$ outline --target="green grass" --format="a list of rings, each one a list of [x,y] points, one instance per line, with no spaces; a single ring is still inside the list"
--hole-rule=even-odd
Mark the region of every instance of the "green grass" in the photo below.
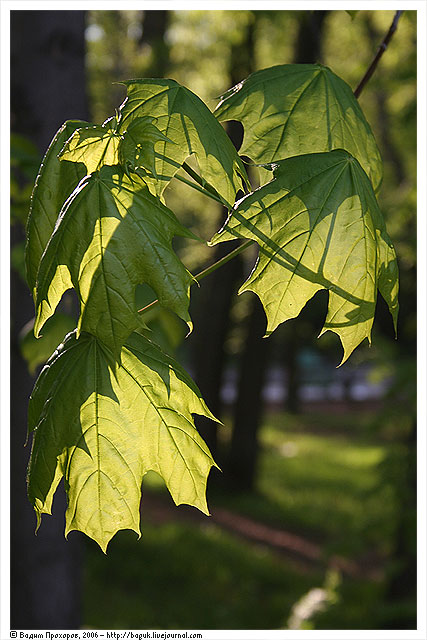
[[[86,584],[84,620],[88,628],[131,629],[268,629],[286,628],[292,605],[311,588],[321,586],[324,580],[324,573],[318,570],[300,572],[295,566],[266,549],[249,545],[209,524],[201,529],[177,523],[158,526],[144,524],[144,539],[136,543],[134,534],[122,532],[112,541],[106,557],[91,543],[87,544]],[[341,604],[335,605],[328,615],[322,614],[322,628],[363,628],[366,620],[373,619],[381,589],[379,585],[365,581],[344,581],[341,590]]]
[[[311,588],[322,586],[325,569],[318,565],[310,569],[294,561],[289,561],[265,547],[256,546],[220,529],[209,518],[200,526],[177,521],[155,526],[146,515],[142,500],[142,540],[137,541],[131,532],[120,532],[111,543],[105,557],[91,541],[87,543],[84,603],[84,624],[91,628],[132,629],[270,629],[285,628],[293,604]],[[257,489],[255,493],[237,496],[218,493],[218,489],[208,491],[211,510],[223,506],[306,537],[321,544],[325,558],[336,552],[353,559],[367,553],[386,553],[391,546],[395,508],[390,487],[380,479],[378,466],[387,455],[387,443],[375,441],[367,428],[370,416],[344,415],[331,418],[318,415],[293,417],[282,413],[267,416],[262,430]],[[339,589],[339,602],[315,619],[315,629],[351,629],[378,628],[380,611],[384,610],[383,583],[364,579],[357,580],[344,576]],[[154,474],[148,474],[145,491],[165,491],[162,481]],[[225,426],[222,437],[228,438]]]
[[[340,433],[333,432],[327,435],[313,435],[314,425],[310,425],[310,419],[322,423],[319,431],[325,430],[325,416],[305,416],[296,418],[285,414],[273,414],[267,417],[261,436],[261,451],[259,460],[256,493],[241,495],[218,496],[218,500],[223,504],[242,513],[303,534],[325,543],[325,551],[352,555],[371,550],[373,545],[382,553],[389,551],[394,528],[395,506],[391,485],[383,483],[378,466],[384,459],[388,451],[386,443],[379,443],[360,435],[364,427],[345,424],[346,418],[339,417],[344,427]]]
[[[321,584],[323,575],[313,576],[299,575],[295,569],[283,562],[278,562],[273,554],[264,549],[254,549],[211,525],[200,529],[176,523],[158,526],[144,524],[144,539],[136,543],[134,534],[121,533],[112,540],[107,557],[89,545],[86,582],[90,597],[86,599],[85,624],[95,628],[224,629],[240,629],[279,628],[284,625],[294,600],[311,587],[314,579]]]

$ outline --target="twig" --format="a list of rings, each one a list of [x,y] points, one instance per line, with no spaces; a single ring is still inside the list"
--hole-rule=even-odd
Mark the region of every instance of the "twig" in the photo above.
[[[211,273],[215,271],[229,261],[242,252],[248,247],[253,244],[253,240],[248,240],[220,259],[194,276],[195,280],[194,282],[198,282],[207,276]],[[160,300],[156,299],[141,309],[138,310],[138,313],[143,313],[147,311],[158,304]]]
[[[367,82],[373,74],[377,66],[379,61],[387,47],[393,35],[396,30],[399,19],[403,11],[396,11],[394,18],[388,32],[383,40],[380,45],[377,53],[368,69],[357,87],[354,91],[355,98],[358,98]]]
[[[208,197],[212,199],[223,206],[225,206],[222,199],[198,184],[198,183],[190,181],[183,177],[178,174],[175,174],[174,178],[177,179],[187,185],[203,194]]]
[[[190,177],[191,177],[203,188],[205,192],[210,192],[211,196],[226,207],[230,209],[230,207],[214,188],[210,185],[185,162],[182,165],[182,167]]]

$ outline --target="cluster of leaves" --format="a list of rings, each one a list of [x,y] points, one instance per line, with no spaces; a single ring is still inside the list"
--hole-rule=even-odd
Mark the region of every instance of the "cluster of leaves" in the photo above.
[[[26,268],[36,307],[34,334],[39,337],[67,289],[75,288],[80,304],[79,322],[47,362],[36,383],[29,407],[29,429],[34,435],[28,475],[28,492],[39,522],[42,513],[51,513],[52,497],[63,476],[67,493],[66,533],[79,529],[97,541],[104,551],[117,530],[129,528],[139,533],[139,508],[142,478],[151,469],[162,475],[176,504],[189,503],[208,513],[205,494],[208,474],[215,462],[195,428],[192,415],[196,413],[214,419],[189,375],[151,340],[135,302],[135,288],[143,282],[154,290],[161,305],[179,316],[192,329],[189,307],[190,286],[197,280],[180,261],[171,244],[174,235],[196,240],[165,204],[164,190],[191,154],[200,169],[192,185],[225,205],[231,211],[225,225],[211,240],[210,245],[236,238],[252,239],[259,245],[259,260],[240,291],[251,290],[259,296],[267,313],[269,335],[283,321],[295,317],[318,289],[329,289],[329,307],[323,331],[332,330],[342,339],[345,360],[362,340],[370,338],[378,289],[387,302],[395,323],[398,313],[396,256],[376,201],[382,174],[381,159],[373,134],[348,85],[323,65],[282,65],[255,73],[225,94],[213,114],[194,93],[174,81],[150,79],[127,81],[127,96],[116,116],[99,125],[70,120],[58,131],[43,160],[34,189],[27,229]],[[241,155],[274,173],[271,180],[252,192]],[[219,122],[239,119],[245,128],[240,157]]]

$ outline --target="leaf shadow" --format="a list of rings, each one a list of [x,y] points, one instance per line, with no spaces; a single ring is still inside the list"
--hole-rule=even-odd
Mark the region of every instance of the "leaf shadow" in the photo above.
[[[232,212],[224,228],[230,234],[238,238],[251,238],[258,242],[260,257],[279,265],[292,273],[335,294],[356,307],[346,313],[346,322],[339,322],[328,320],[325,324],[325,328],[332,329],[351,326],[360,322],[361,315],[365,320],[373,319],[376,305],[376,292],[379,282],[386,278],[391,282],[397,271],[397,262],[395,258],[380,266],[377,273],[375,291],[373,299],[366,299],[345,288],[339,280],[339,275],[334,279],[325,275],[325,266],[332,250],[337,251],[332,240],[337,226],[342,237],[343,223],[339,218],[340,208],[352,199],[357,197],[357,206],[352,206],[346,213],[356,211],[359,219],[371,214],[372,199],[361,193],[358,181],[362,179],[368,180],[358,162],[352,159],[348,162],[341,161],[337,164],[334,187],[341,178],[346,177],[346,189],[329,189],[327,198],[319,204],[318,191],[320,183],[315,181],[318,176],[311,177],[304,185],[313,180],[312,188],[305,191],[294,187],[272,202],[275,206],[280,200],[285,203],[288,198],[297,196],[301,203],[296,215],[307,215],[308,223],[306,232],[308,239],[302,252],[298,257],[285,248],[288,243],[288,238],[285,244],[276,241],[262,229],[257,219],[258,215],[268,218],[271,235],[274,234],[274,216],[264,198],[266,187],[269,195],[280,194],[287,185],[275,177],[271,182],[240,201]],[[318,264],[316,271],[301,263],[302,258],[316,227],[329,217],[328,228],[321,255],[316,257]],[[310,154],[283,161],[278,169],[281,177],[286,176],[287,163],[298,161],[293,169],[290,183],[297,172],[295,168],[310,156],[322,154]],[[380,239],[391,249],[392,245],[383,224],[380,229],[376,229]],[[244,214],[252,207],[260,211],[249,220]],[[233,218],[239,222],[245,234],[229,225]],[[355,221],[350,219],[345,225],[345,231]],[[289,221],[284,213],[282,223],[284,227]],[[341,154],[345,152],[335,150],[334,154]],[[357,178],[353,177],[356,170]]]

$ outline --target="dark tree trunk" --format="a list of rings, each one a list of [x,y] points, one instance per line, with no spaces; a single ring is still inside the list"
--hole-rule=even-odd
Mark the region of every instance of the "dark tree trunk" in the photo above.
[[[233,429],[227,469],[227,477],[230,487],[236,490],[251,491],[254,486],[258,453],[258,434],[263,412],[262,392],[265,380],[270,343],[267,339],[263,339],[266,327],[266,317],[261,303],[257,297],[253,294],[249,319],[247,336],[245,342],[245,348],[241,356],[239,370],[238,395],[234,411]]]
[[[170,12],[166,10],[150,10],[144,12],[143,23],[143,30],[140,42],[141,45],[149,45],[152,51],[151,65],[149,70],[151,77],[161,78],[166,76],[169,63],[169,48],[166,41],[165,36],[168,27],[170,16]]]
[[[195,378],[205,400],[209,408],[217,417],[221,415],[222,406],[220,394],[226,356],[224,346],[230,323],[230,311],[233,297],[235,293],[238,281],[241,277],[243,270],[240,255],[216,271],[204,281],[199,291],[194,291],[192,296],[197,304],[196,319],[197,332],[193,340],[193,355]],[[216,424],[201,416],[196,416],[196,425],[214,457],[219,461]],[[219,244],[215,251],[211,262],[216,261],[228,253],[233,248],[234,242]]]
[[[294,62],[300,64],[310,64],[322,61],[322,36],[325,19],[329,11],[305,11],[300,22],[296,44],[295,57]]]
[[[64,540],[64,519],[61,515],[65,508],[65,498],[60,488],[55,499],[55,517],[44,516],[38,535],[34,536],[35,514],[26,497],[26,471],[30,446],[25,447],[28,398],[34,383],[20,354],[18,336],[22,327],[34,314],[30,293],[26,285],[16,272],[12,271],[11,282],[11,509],[11,627],[19,629],[75,629],[81,625],[80,602],[80,539],[72,533],[70,543]],[[11,100],[12,130],[30,138],[43,154],[57,129],[67,118],[88,118],[84,66],[85,45],[84,36],[85,20],[83,11],[22,11],[11,12]],[[24,239],[24,230],[16,224],[11,233],[12,246]]]
[[[240,356],[238,378],[237,398],[233,414],[233,430],[226,468],[227,480],[229,486],[236,490],[251,490],[254,485],[258,452],[258,433],[263,411],[263,405],[262,392],[265,381],[270,343],[263,339],[266,326],[266,317],[262,306],[257,296],[253,295],[247,320],[246,331],[247,332],[243,350]],[[249,26],[245,49],[240,48],[233,59],[233,67],[239,76],[236,81],[240,80],[254,71],[254,37],[256,26],[256,12],[253,21]]]
[[[302,16],[299,27],[295,48],[294,62],[300,64],[308,64],[322,61],[322,39],[324,24],[329,11],[306,11]],[[292,413],[298,413],[300,409],[300,374],[298,366],[298,354],[301,347],[301,341],[302,337],[296,325],[297,319],[290,321],[282,334],[283,338],[283,360],[287,383],[286,409]]]
[[[239,255],[210,276],[203,284],[199,296],[198,307],[202,311],[197,323],[198,335],[194,342],[194,354],[195,378],[208,405],[215,415],[220,416],[222,410],[220,394],[224,372],[226,356],[224,344],[230,325],[230,314],[232,301],[243,272],[243,263]],[[243,43],[232,47],[231,58],[230,81],[232,86],[242,80],[253,71],[253,25],[249,25],[246,37]],[[218,451],[217,428],[216,424],[204,418],[196,417],[196,426],[215,457],[221,463],[221,452]],[[227,124],[227,133],[238,150],[242,141],[242,127],[238,122],[232,122]],[[238,245],[232,241],[217,246],[211,262],[218,260]],[[218,228],[225,222],[227,211],[222,210]]]
[[[267,349],[272,345],[262,338],[265,330],[265,315],[258,300],[254,298],[249,324],[249,329],[239,368],[238,396],[235,409],[233,432],[227,468],[230,483],[235,489],[250,490],[254,487],[258,452],[258,433],[263,411],[262,389],[265,381],[268,362]],[[321,57],[321,38],[322,28],[327,11],[305,12],[302,17],[296,45],[295,62],[313,62]],[[295,412],[298,408],[298,379],[296,361],[298,346],[291,339],[286,342],[285,351],[286,364],[288,375],[288,406]]]
[[[85,25],[84,11],[28,11],[11,11],[11,96],[12,130],[29,136],[44,153],[54,134],[66,119],[85,119],[89,116],[86,96],[86,83],[84,67],[85,47],[84,31]]]

